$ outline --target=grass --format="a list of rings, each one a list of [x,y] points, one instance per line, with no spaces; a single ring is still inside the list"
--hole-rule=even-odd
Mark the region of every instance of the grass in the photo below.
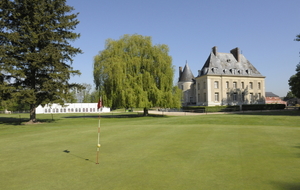
[[[81,115],[77,114],[55,115],[46,114],[36,116],[44,123],[29,125],[18,125],[25,122],[28,115],[0,115],[0,189],[36,189],[40,190],[57,189],[131,189],[247,189],[279,189],[300,189],[300,121],[299,112],[279,112],[236,114],[168,117],[113,117],[109,114],[101,118],[101,143],[99,164],[95,164],[96,160],[96,152],[98,119],[97,115]]]

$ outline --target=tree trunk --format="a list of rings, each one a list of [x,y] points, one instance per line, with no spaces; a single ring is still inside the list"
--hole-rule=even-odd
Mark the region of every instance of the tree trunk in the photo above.
[[[31,104],[30,107],[30,121],[28,122],[34,122],[32,123],[36,122],[36,111],[35,110],[36,106],[33,104]]]
[[[147,108],[144,108],[144,116],[148,116],[149,115],[148,110]]]

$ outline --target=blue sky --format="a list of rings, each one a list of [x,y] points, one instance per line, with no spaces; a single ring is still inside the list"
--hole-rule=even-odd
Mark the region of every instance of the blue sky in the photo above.
[[[218,46],[218,52],[229,53],[232,48],[239,47],[242,53],[266,78],[266,91],[274,93],[284,97],[289,90],[288,80],[295,72],[296,66],[299,62],[300,42],[293,41],[300,32],[300,0],[294,0],[180,0],[68,0],[67,4],[75,8],[75,12],[79,12],[78,19],[80,23],[74,31],[82,35],[76,42],[72,42],[73,46],[81,48],[84,53],[76,56],[72,65],[76,70],[80,70],[82,74],[80,77],[72,77],[70,82],[93,84],[93,58],[104,48],[106,38],[118,39],[125,34],[138,34],[152,37],[153,44],[165,44],[169,46],[175,70],[174,77],[174,85],[178,81],[178,66],[184,66],[187,61],[195,76],[202,67],[211,51],[212,46]]]

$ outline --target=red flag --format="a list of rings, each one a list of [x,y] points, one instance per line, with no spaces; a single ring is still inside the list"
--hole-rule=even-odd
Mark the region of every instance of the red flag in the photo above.
[[[98,103],[97,107],[99,110],[102,106],[102,101],[100,97]]]

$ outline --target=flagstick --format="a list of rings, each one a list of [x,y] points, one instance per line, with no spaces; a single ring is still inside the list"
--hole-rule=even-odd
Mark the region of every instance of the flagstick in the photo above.
[[[99,161],[99,155],[100,141],[100,114],[99,112],[99,117],[98,122],[99,120],[98,125],[98,138],[97,151],[97,155],[96,164],[99,164],[98,159]]]
[[[97,153],[96,164],[99,164],[99,149],[101,145],[100,144],[100,109],[102,106],[102,100],[101,96],[100,96],[97,107],[99,115],[98,124],[98,140],[97,149]]]

